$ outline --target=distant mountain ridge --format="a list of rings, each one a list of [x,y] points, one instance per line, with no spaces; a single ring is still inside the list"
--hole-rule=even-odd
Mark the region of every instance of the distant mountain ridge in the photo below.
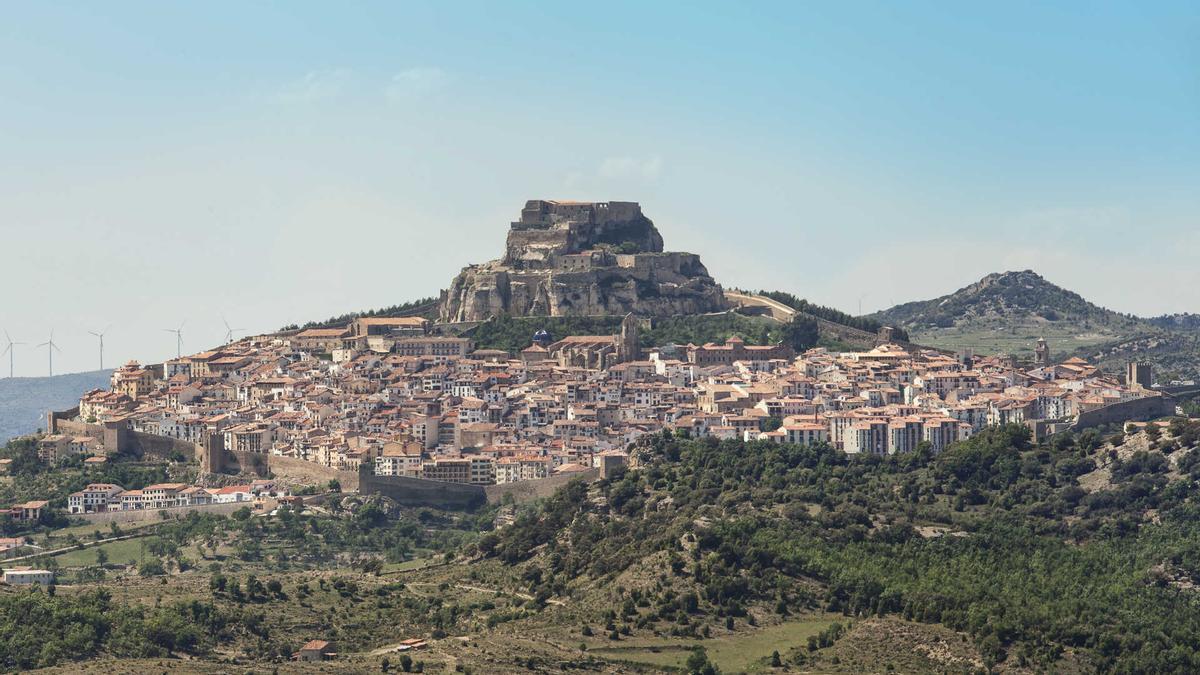
[[[92,389],[108,387],[112,370],[104,370],[36,378],[0,378],[0,444],[16,436],[34,432],[45,427],[45,416],[47,411],[71,408],[78,404],[81,395]]]
[[[905,303],[877,313],[871,316],[881,321],[915,329],[944,328],[991,320],[1047,322],[1069,321],[1080,322],[1094,322],[1105,325],[1136,325],[1144,321],[1093,304],[1076,293],[1055,285],[1031,270],[992,273],[979,281],[947,295],[930,300]]]
[[[901,304],[867,317],[908,330],[916,342],[945,348],[990,353],[1002,352],[1029,355],[1037,338],[1046,338],[1054,358],[1082,355],[1112,373],[1120,373],[1126,361],[1145,361],[1154,365],[1156,382],[1200,378],[1200,314],[1179,314],[1145,318],[1116,312],[1090,302],[1078,294],[1056,285],[1030,270],[991,274],[975,283],[938,298]]]

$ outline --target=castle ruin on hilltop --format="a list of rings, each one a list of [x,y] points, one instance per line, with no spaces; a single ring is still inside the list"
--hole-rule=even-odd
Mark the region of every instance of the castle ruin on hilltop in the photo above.
[[[728,307],[720,286],[713,280],[695,253],[665,252],[661,234],[636,202],[590,202],[531,200],[526,203],[519,220],[510,224],[503,258],[465,268],[442,294],[438,316],[443,323],[481,321],[502,314],[521,316],[612,315],[666,316],[721,311]]]

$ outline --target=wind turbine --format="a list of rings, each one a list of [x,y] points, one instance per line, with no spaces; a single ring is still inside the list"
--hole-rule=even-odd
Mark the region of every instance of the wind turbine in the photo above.
[[[14,368],[14,358],[15,350],[12,348],[16,345],[24,345],[24,342],[14,342],[5,329],[4,333],[7,341],[7,345],[4,351],[0,352],[0,356],[7,354],[9,355],[10,365],[10,372],[9,379],[13,378]]]
[[[48,341],[37,345],[38,348],[42,347],[46,347],[48,352],[49,371],[49,375],[53,377],[53,354],[55,350],[61,352],[61,349],[53,342],[53,329],[51,329]]]
[[[247,330],[243,328],[232,328],[226,319],[222,315],[222,320],[227,330],[225,340],[227,345],[233,342],[233,337],[235,332],[241,332]]]
[[[111,324],[103,330],[98,332],[94,331],[89,331],[90,334],[97,337],[99,341],[99,369],[103,371],[104,336],[111,326]]]
[[[163,329],[165,332],[174,333],[177,339],[177,358],[181,358],[182,344],[182,328],[186,321],[181,323],[177,329]]]

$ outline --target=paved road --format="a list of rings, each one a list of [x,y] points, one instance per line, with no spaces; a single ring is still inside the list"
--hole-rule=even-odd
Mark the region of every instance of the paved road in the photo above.
[[[763,296],[747,294],[731,291],[725,291],[725,297],[735,304],[746,306],[759,306],[768,308],[771,312],[771,316],[779,321],[788,322],[795,316],[796,310],[782,303]]]

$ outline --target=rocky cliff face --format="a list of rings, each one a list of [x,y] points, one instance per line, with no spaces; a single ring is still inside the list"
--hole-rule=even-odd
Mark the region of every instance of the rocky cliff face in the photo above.
[[[663,238],[635,202],[585,203],[531,200],[522,211],[520,220],[512,222],[502,259],[465,268],[442,294],[439,315],[441,322],[482,321],[502,313],[517,316],[618,315],[631,312],[644,316],[665,316],[720,311],[727,307],[721,289],[694,253],[663,252]]]

